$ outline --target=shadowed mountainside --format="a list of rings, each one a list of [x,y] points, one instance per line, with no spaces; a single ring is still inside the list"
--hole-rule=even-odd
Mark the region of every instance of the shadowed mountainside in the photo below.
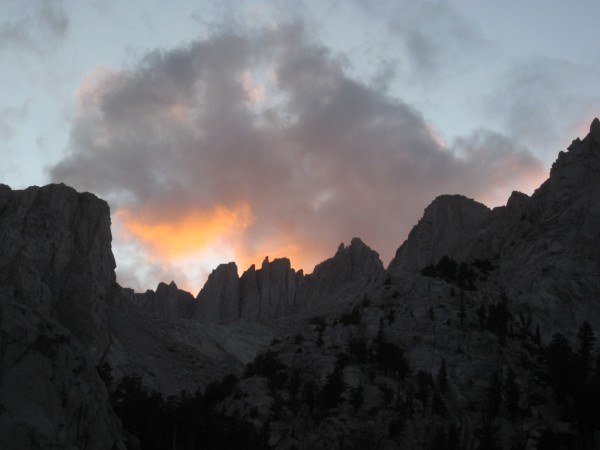
[[[377,254],[357,238],[307,275],[293,270],[288,259],[265,260],[260,268],[251,267],[239,277],[235,263],[223,264],[214,270],[196,299],[172,283],[140,295],[115,283],[108,204],[96,197],[59,184],[16,191],[0,184],[0,448],[164,448],[175,444],[175,448],[216,448],[221,442],[250,442],[249,448],[460,448],[597,448],[600,410],[600,361],[593,332],[600,329],[600,176],[600,122],[595,119],[587,136],[559,154],[548,179],[531,197],[515,191],[505,206],[493,209],[461,196],[441,196],[431,202],[386,271]]]

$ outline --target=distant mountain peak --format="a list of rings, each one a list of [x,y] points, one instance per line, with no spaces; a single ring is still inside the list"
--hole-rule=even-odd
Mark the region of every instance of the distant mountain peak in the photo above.
[[[591,139],[595,141],[596,143],[600,144],[600,121],[598,118],[594,118],[590,126],[590,133]]]

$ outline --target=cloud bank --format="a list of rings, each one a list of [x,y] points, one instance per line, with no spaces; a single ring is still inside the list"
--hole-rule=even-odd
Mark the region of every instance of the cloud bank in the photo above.
[[[448,145],[439,139],[433,126],[412,106],[350,76],[342,57],[310,38],[301,23],[251,32],[225,31],[171,50],[152,52],[126,71],[100,68],[89,74],[78,92],[76,113],[72,122],[69,153],[50,170],[52,178],[98,194],[109,200],[115,214],[115,239],[139,254],[118,270],[121,283],[147,288],[155,276],[175,278],[177,282],[192,289],[199,289],[202,269],[186,270],[195,258],[208,257],[221,263],[234,258],[242,270],[265,257],[290,257],[293,266],[310,272],[315,264],[332,255],[339,243],[358,235],[388,262],[431,200],[441,193],[460,193],[490,204],[502,204],[513,188],[532,189],[546,174],[541,163],[506,137],[481,129]],[[133,270],[142,261],[148,266],[143,270]]]

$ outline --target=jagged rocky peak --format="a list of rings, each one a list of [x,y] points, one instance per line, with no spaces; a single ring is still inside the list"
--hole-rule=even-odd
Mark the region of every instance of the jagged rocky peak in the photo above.
[[[317,265],[312,274],[308,276],[307,285],[307,307],[311,308],[321,304],[329,302],[335,304],[343,298],[350,299],[365,292],[374,286],[381,283],[385,275],[385,270],[377,252],[370,248],[358,238],[353,238],[349,246],[345,246],[342,242],[339,246],[335,256]]]
[[[244,319],[256,321],[279,317],[299,311],[303,307],[304,291],[304,275],[302,271],[296,272],[291,266],[290,260],[286,258],[279,258],[270,262],[267,256],[258,270],[253,265],[238,278],[236,263],[221,264],[212,272],[197,298],[197,303],[193,317],[205,321],[215,321],[231,319]]]
[[[220,264],[209,276],[206,283],[198,294],[193,317],[202,320],[212,321],[213,320],[236,319],[240,317],[240,310],[239,306],[240,296],[240,280],[238,276],[238,269],[234,261],[226,264]]]
[[[465,241],[469,239],[479,230],[492,212],[487,206],[461,195],[443,195],[438,197],[425,209],[423,217],[411,231],[408,238],[398,250],[389,267],[390,272],[397,274],[407,271],[412,272],[418,271],[429,265],[437,263],[445,255],[461,258],[460,254],[465,247]]]
[[[314,281],[322,279],[326,279],[331,282],[335,280],[341,282],[349,280],[354,280],[364,275],[377,275],[384,269],[378,253],[370,248],[359,238],[353,238],[349,246],[342,243],[339,246],[335,256],[317,265],[311,277]]]
[[[552,166],[548,180],[542,184],[532,197],[546,200],[544,207],[560,204],[566,206],[574,201],[579,201],[578,197],[594,189],[598,184],[598,172],[600,168],[600,122],[596,117],[591,124],[589,134],[583,139],[575,139],[568,148],[566,152],[561,151],[557,159]]]
[[[600,121],[597,117],[592,120],[592,121],[590,125],[590,130],[588,135],[591,140],[597,144],[600,144]]]
[[[517,191],[513,191],[507,202],[506,207],[510,209],[521,209],[526,206],[530,198],[527,194]]]
[[[252,320],[259,320],[279,317],[299,311],[304,305],[304,297],[305,283],[303,271],[296,272],[292,267],[289,258],[278,258],[271,262],[266,257],[258,271],[253,266],[241,276],[240,318]]]
[[[174,281],[168,284],[162,282],[158,284],[156,291],[148,290],[142,294],[132,294],[128,296],[130,302],[137,307],[142,309],[146,312],[160,318],[169,320],[183,318],[189,318],[194,307],[195,301],[194,297],[186,291],[179,289]]]
[[[600,288],[597,277],[600,270],[600,249],[597,238],[600,227],[600,157],[599,122],[595,119],[592,123],[589,134],[583,139],[575,139],[566,152],[561,152],[552,167],[549,178],[530,196],[514,191],[505,206],[490,210],[485,206],[461,196],[440,196],[427,207],[422,218],[399,249],[389,268],[393,275],[400,276],[417,272],[429,265],[437,264],[445,254],[459,262],[472,262],[476,260],[492,260],[499,269],[497,282],[511,300],[523,305],[542,323],[572,331],[582,320],[600,324],[600,306],[586,302],[576,302],[588,292],[597,292]]]
[[[513,236],[509,239],[503,252],[503,281],[513,296],[520,296],[541,311],[550,310],[560,326],[566,329],[583,320],[600,323],[600,308],[594,303],[575,301],[587,292],[597,292],[600,287],[597,278],[600,268],[600,245],[597,240],[600,227],[600,130],[599,119],[594,119],[590,127],[590,133],[583,139],[575,139],[566,152],[561,152],[552,167],[549,178],[534,192],[521,214],[522,220]]]
[[[108,344],[108,332],[105,325],[104,307],[115,290],[115,262],[111,249],[110,210],[106,202],[89,193],[79,193],[63,184],[55,184],[42,187],[31,187],[24,190],[13,190],[8,186],[0,185],[0,229],[4,230],[0,236],[0,297],[9,297],[53,318],[70,330],[94,357],[99,357],[105,350]]]

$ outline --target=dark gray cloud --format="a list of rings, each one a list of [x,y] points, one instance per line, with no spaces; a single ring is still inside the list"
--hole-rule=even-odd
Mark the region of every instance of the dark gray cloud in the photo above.
[[[69,154],[51,169],[51,178],[105,196],[115,207],[136,211],[149,222],[172,217],[175,222],[192,209],[206,210],[221,205],[233,208],[242,201],[251,206],[253,221],[243,232],[238,251],[247,254],[292,244],[302,247],[313,264],[332,254],[339,243],[358,235],[380,252],[386,264],[434,196],[444,193],[460,193],[496,203],[521,181],[539,176],[544,170],[539,162],[501,136],[483,130],[450,146],[443,144],[421,114],[401,100],[351,78],[342,61],[323,46],[310,40],[301,24],[252,33],[223,33],[176,49],[150,53],[130,70],[99,71],[90,75],[79,92],[77,113],[72,124]]]

